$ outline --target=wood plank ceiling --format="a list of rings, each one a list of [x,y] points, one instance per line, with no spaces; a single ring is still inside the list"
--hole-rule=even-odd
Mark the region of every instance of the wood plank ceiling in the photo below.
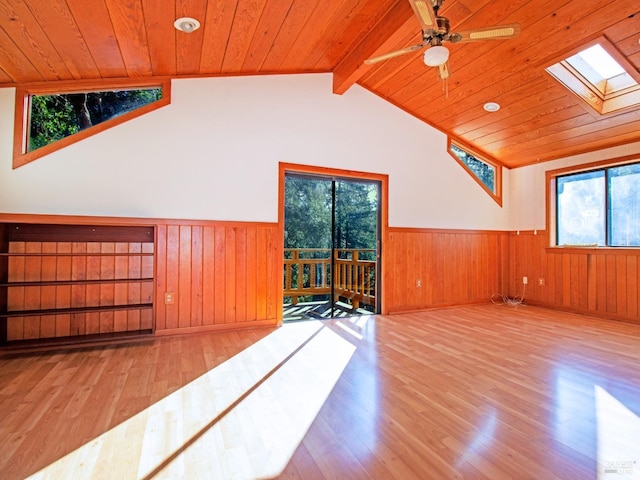
[[[604,35],[637,70],[640,66],[640,4],[635,0],[446,0],[439,14],[451,19],[452,31],[517,22],[523,29],[518,39],[449,45],[451,76],[446,84],[438,81],[435,69],[425,66],[418,51],[373,66],[363,65],[366,58],[419,42],[421,29],[407,0],[147,0],[0,0],[0,87],[32,82],[162,76],[204,76],[317,72],[334,72],[334,90],[340,94],[356,83],[442,131],[492,157],[509,168],[640,140],[640,108],[631,108],[603,116],[591,111],[575,96],[558,83],[543,69],[583,43]],[[203,27],[190,35],[174,30],[173,21],[182,15],[197,18]],[[486,113],[481,106],[491,100],[503,107],[496,113]]]

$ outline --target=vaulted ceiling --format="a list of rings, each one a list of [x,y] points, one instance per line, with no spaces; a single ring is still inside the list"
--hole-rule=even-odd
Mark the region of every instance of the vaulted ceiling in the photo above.
[[[640,140],[640,108],[628,108],[606,116],[597,114],[544,71],[547,66],[588,42],[604,35],[640,76],[640,4],[635,0],[446,0],[439,14],[450,19],[452,31],[519,22],[522,34],[514,39],[449,45],[451,77],[445,82],[439,81],[436,69],[425,66],[419,50],[372,66],[363,63],[367,58],[420,42],[420,27],[408,0],[0,0],[0,87],[32,82],[162,76],[203,76],[319,72],[334,72],[334,92],[342,93],[355,83],[510,168],[578,153]],[[173,29],[174,19],[184,16],[195,17],[203,26],[190,35]],[[490,114],[481,107],[491,100],[503,108]]]

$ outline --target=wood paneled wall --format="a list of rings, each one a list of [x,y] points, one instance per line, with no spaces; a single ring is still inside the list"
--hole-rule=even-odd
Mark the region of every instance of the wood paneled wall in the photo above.
[[[382,254],[386,269],[386,309],[391,313],[462,304],[488,302],[493,294],[506,294],[507,284],[509,236],[508,232],[390,228],[388,238]]]
[[[175,333],[179,331],[196,331],[200,329],[227,328],[255,325],[276,324],[281,315],[282,268],[281,259],[282,240],[277,224],[265,224],[222,222],[183,222],[174,224],[157,225],[156,257],[157,255],[155,325],[157,333]],[[173,296],[173,303],[165,303],[165,295],[168,291]]]
[[[536,235],[532,232],[510,233],[510,258],[509,291],[511,295],[522,295],[522,276],[528,276],[528,283],[525,293],[525,302],[532,304],[640,323],[640,284],[638,280],[640,273],[640,249],[549,248],[549,238],[546,231],[538,231]]]
[[[525,296],[526,303],[636,322],[640,314],[640,249],[549,249],[547,232],[522,232],[518,235],[514,232],[398,228],[390,228],[383,244],[383,299],[385,311],[392,313],[455,305],[488,302],[494,294],[521,295],[523,275],[529,279]],[[257,223],[131,219],[137,224],[147,223],[156,227],[155,262],[155,290],[147,293],[155,296],[154,317],[156,335],[277,324],[282,314],[282,234],[278,223]],[[24,261],[24,280],[44,271],[46,265]],[[63,265],[56,264],[56,270],[70,272],[85,268],[62,256]],[[84,221],[97,224],[114,221],[87,217]],[[40,251],[50,246],[30,244],[23,247]],[[66,244],[55,248],[83,249],[83,245]],[[80,218],[66,219],[70,223],[80,223]],[[115,263],[99,267],[118,269]],[[66,217],[56,217],[53,221],[62,223]],[[166,303],[166,293],[171,293],[171,303]],[[65,319],[61,328],[72,324]],[[151,265],[140,267],[147,272]],[[109,249],[111,245],[99,247]]]

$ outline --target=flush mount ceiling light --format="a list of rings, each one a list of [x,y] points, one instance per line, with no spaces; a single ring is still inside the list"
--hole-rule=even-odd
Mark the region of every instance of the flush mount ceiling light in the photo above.
[[[425,51],[423,57],[424,63],[428,66],[434,67],[438,67],[446,63],[449,57],[449,50],[445,47],[441,45],[437,45],[429,48]]]
[[[500,105],[498,103],[492,102],[486,102],[483,107],[485,111],[490,112],[495,112],[499,110],[500,109]]]
[[[174,27],[178,30],[187,33],[191,33],[196,30],[200,27],[200,22],[193,18],[187,17],[183,17],[178,19],[174,23]]]

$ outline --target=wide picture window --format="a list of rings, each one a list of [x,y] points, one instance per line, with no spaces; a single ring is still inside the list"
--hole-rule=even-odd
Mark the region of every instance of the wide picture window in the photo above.
[[[640,163],[626,165],[610,167],[603,169],[560,176],[556,180],[557,232],[557,245],[562,246],[571,245],[584,246],[640,247]]]

